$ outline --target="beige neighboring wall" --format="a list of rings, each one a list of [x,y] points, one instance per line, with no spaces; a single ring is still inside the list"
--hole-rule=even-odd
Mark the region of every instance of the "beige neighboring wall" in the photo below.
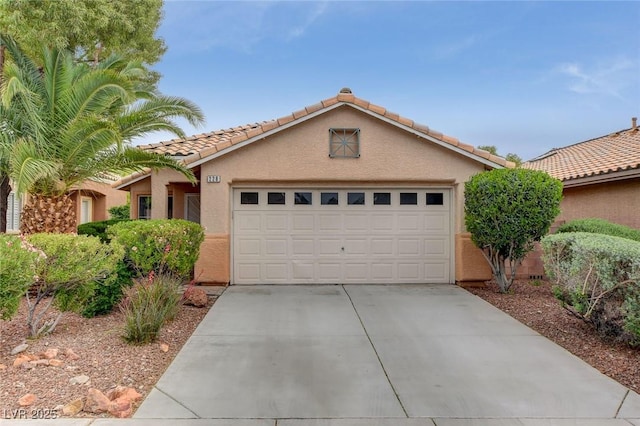
[[[82,183],[73,194],[74,201],[76,204],[76,217],[80,219],[81,209],[81,205],[79,197],[89,197],[93,199],[92,221],[101,221],[109,219],[108,209],[115,206],[123,205],[127,203],[127,192],[113,188],[110,183],[99,182],[88,180]]]
[[[576,219],[587,218],[601,218],[619,224],[629,226],[640,230],[640,182],[640,178],[574,187],[565,187],[563,191],[563,199],[561,203],[561,213],[556,221],[565,222]]]

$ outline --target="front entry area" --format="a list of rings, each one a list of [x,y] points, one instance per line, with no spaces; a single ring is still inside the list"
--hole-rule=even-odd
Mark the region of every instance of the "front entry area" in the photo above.
[[[232,284],[256,284],[417,283],[449,283],[453,280],[451,251],[453,246],[451,188],[306,188],[237,188],[233,189],[232,236]]]

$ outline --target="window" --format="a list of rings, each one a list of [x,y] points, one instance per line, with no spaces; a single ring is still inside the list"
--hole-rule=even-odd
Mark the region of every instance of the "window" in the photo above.
[[[297,205],[311,205],[312,203],[312,193],[310,192],[295,192],[294,203]]]
[[[400,205],[417,205],[417,193],[400,193]]]
[[[443,193],[426,193],[426,205],[442,205],[444,204],[444,200]]]
[[[373,204],[376,205],[390,205],[391,203],[391,194],[387,192],[385,193],[374,193],[373,198]]]
[[[151,219],[151,195],[139,195],[138,198],[138,219]]]
[[[80,216],[80,224],[88,223],[92,221],[92,199],[89,197],[81,197]]]
[[[241,192],[240,201],[241,204],[258,204],[259,199],[258,194],[258,192]]]
[[[347,201],[348,205],[364,205],[365,203],[365,193],[361,192],[349,192],[347,195]]]
[[[268,204],[272,204],[283,205],[285,204],[285,193],[283,192],[268,192]]]
[[[329,134],[330,149],[329,156],[332,157],[356,158],[360,157],[359,146],[359,134],[360,130],[356,128],[346,129],[335,129],[331,128],[329,130]]]
[[[321,204],[324,205],[338,205],[338,193],[336,192],[324,192],[322,193],[321,194]]]

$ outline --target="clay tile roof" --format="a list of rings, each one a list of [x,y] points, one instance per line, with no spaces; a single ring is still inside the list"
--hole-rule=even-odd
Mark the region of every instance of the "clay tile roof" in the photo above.
[[[428,127],[389,111],[385,108],[354,96],[348,88],[344,88],[335,96],[301,109],[289,115],[273,120],[209,132],[180,139],[175,139],[158,143],[138,146],[140,149],[177,157],[184,157],[184,162],[188,164],[210,155],[224,150],[235,144],[257,137],[266,132],[273,131],[280,127],[314,113],[341,103],[346,104],[351,104],[366,111],[379,115],[400,125],[421,133],[453,147],[457,147],[501,166],[513,167],[514,165],[500,157],[487,157],[486,153],[466,144],[453,137],[445,135]]]
[[[534,159],[524,163],[522,167],[545,171],[554,177],[563,181],[600,175],[621,171],[636,169],[640,169],[640,128],[634,127],[608,135],[561,148],[556,148]]]

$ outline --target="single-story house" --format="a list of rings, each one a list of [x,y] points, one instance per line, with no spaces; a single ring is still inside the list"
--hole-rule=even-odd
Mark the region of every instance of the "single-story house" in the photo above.
[[[114,187],[131,192],[131,218],[183,218],[199,222],[207,231],[194,272],[199,282],[220,284],[353,283],[448,283],[484,280],[490,277],[487,264],[464,231],[464,184],[473,174],[496,168],[513,167],[512,163],[359,98],[345,87],[335,96],[278,119],[139,147],[181,159],[196,175],[198,182],[194,187],[179,173],[169,170],[141,172],[122,178]]]
[[[527,168],[545,171],[563,182],[563,200],[561,204],[561,213],[557,219],[559,223],[582,218],[601,218],[616,223],[640,229],[640,132],[636,118],[632,118],[631,127],[603,136],[561,148],[556,148],[522,165]]]
[[[105,180],[101,181],[93,180],[87,180],[70,192],[76,206],[76,216],[78,224],[109,219],[108,209],[112,207],[127,204],[128,200],[128,196],[127,192],[115,189],[112,185],[114,181]],[[8,200],[7,223],[7,233],[19,233],[21,211],[25,201],[25,197],[20,197],[16,193],[10,192]]]

